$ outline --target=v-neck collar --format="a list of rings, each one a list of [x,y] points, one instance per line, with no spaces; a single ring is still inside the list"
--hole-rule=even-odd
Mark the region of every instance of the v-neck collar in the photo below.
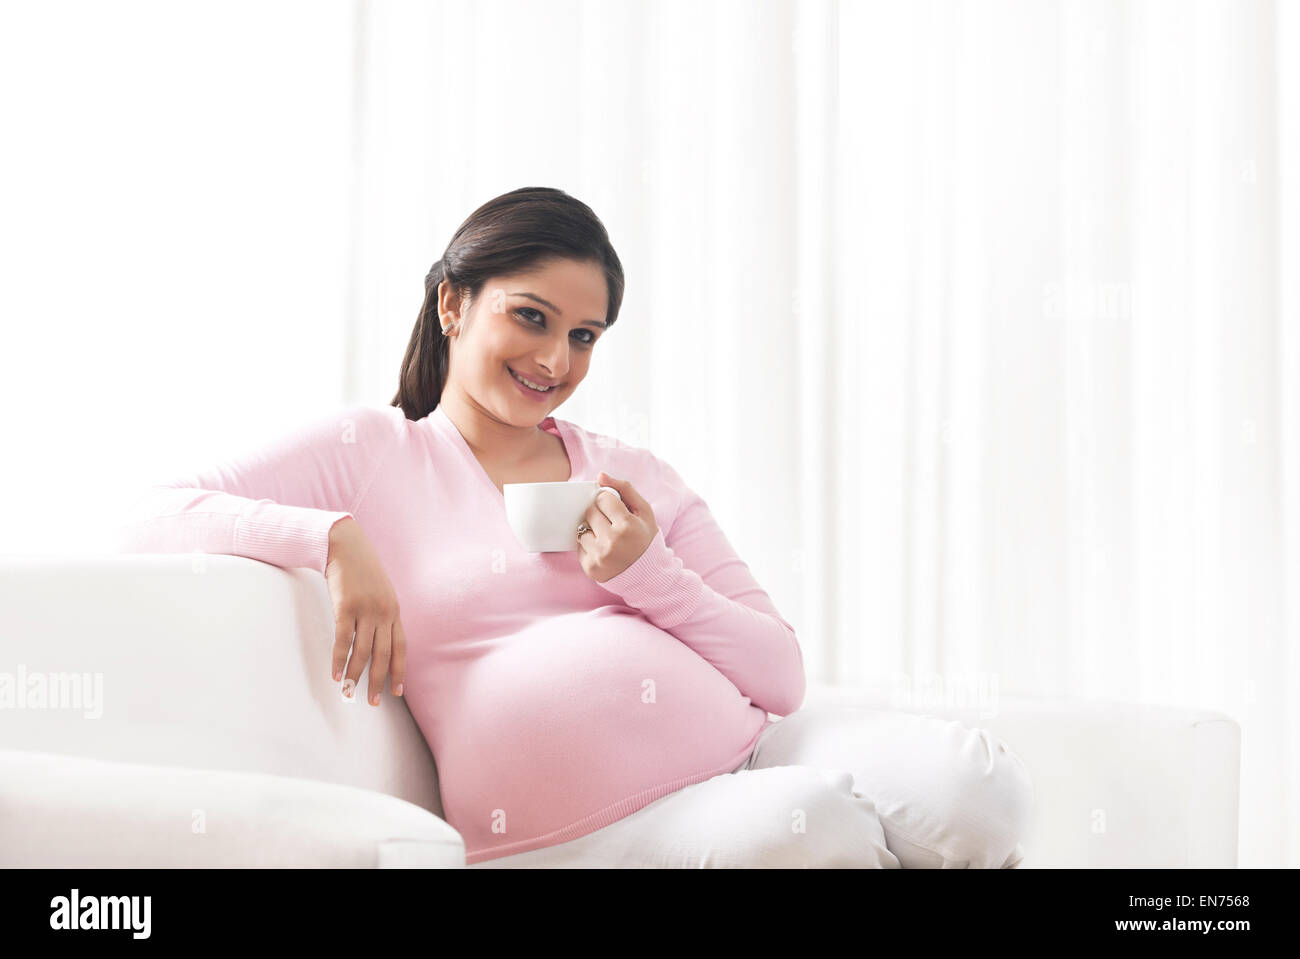
[[[440,403],[429,415],[430,420],[437,424],[451,439],[468,461],[470,466],[497,499],[504,500],[504,493],[496,485],[481,464],[456,426],[445,413]],[[559,436],[564,447],[570,466],[569,482],[577,480],[583,467],[578,450],[579,444],[574,442],[569,432],[567,422],[550,415],[538,424],[545,430],[549,424],[554,430],[547,429]]]

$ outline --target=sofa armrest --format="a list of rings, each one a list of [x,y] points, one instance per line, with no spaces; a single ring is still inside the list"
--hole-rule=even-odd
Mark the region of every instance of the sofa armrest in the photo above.
[[[329,678],[335,625],[327,586],[321,574],[306,568],[283,569],[240,556],[195,554],[0,556],[0,602],[5,618],[0,634],[0,660],[18,679],[62,684],[68,708],[0,709],[0,747],[193,769],[217,769],[296,777],[372,790],[402,799],[442,816],[435,760],[407,704],[386,686],[380,707],[341,700],[340,685]],[[368,685],[368,664],[360,688]]]
[[[1218,711],[1193,707],[1076,699],[1056,699],[997,693],[996,687],[982,700],[930,701],[910,695],[906,688],[880,685],[857,686],[810,683],[803,708],[841,706],[925,713],[983,728],[1000,737],[1026,764],[1035,785],[1035,801],[1029,830],[1022,844],[1027,852],[1022,867],[1233,867],[1237,866],[1241,728],[1234,719]]]
[[[355,787],[275,775],[127,763],[52,753],[0,750],[0,868],[346,867],[465,867],[464,844],[454,828],[427,810],[393,796]]]

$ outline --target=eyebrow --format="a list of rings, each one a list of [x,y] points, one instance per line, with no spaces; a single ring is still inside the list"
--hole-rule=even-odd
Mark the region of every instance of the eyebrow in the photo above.
[[[509,295],[523,296],[533,300],[547,307],[553,311],[559,316],[563,315],[561,310],[553,304],[534,294],[526,292],[516,292]],[[582,324],[595,326],[604,329],[608,327],[608,322],[603,322],[595,320],[583,320]]]

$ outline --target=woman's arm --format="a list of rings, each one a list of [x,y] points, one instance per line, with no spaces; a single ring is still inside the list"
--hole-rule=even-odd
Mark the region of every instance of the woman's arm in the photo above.
[[[757,706],[777,716],[787,716],[801,706],[807,686],[802,655],[794,628],[786,622],[716,523],[705,501],[685,484],[673,468],[661,460],[663,482],[678,493],[682,504],[667,533],[661,528],[643,554],[623,572],[600,584],[640,611],[653,624],[670,633],[711,663]]]
[[[406,420],[400,409],[343,408],[249,453],[196,474],[180,477],[149,489],[116,532],[119,552],[201,552],[244,556],[286,568],[307,567],[324,573],[331,529],[338,521],[353,515],[386,454],[394,447]]]

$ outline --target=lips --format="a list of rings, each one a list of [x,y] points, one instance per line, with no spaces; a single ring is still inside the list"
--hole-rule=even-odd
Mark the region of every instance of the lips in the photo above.
[[[531,382],[541,385],[548,385],[544,380],[539,379],[532,377],[524,377]],[[520,374],[519,374],[507,365],[508,372],[516,379]],[[557,384],[549,384],[549,387],[545,392],[549,393],[549,392],[553,391]],[[539,393],[541,395],[539,391],[534,391]]]

